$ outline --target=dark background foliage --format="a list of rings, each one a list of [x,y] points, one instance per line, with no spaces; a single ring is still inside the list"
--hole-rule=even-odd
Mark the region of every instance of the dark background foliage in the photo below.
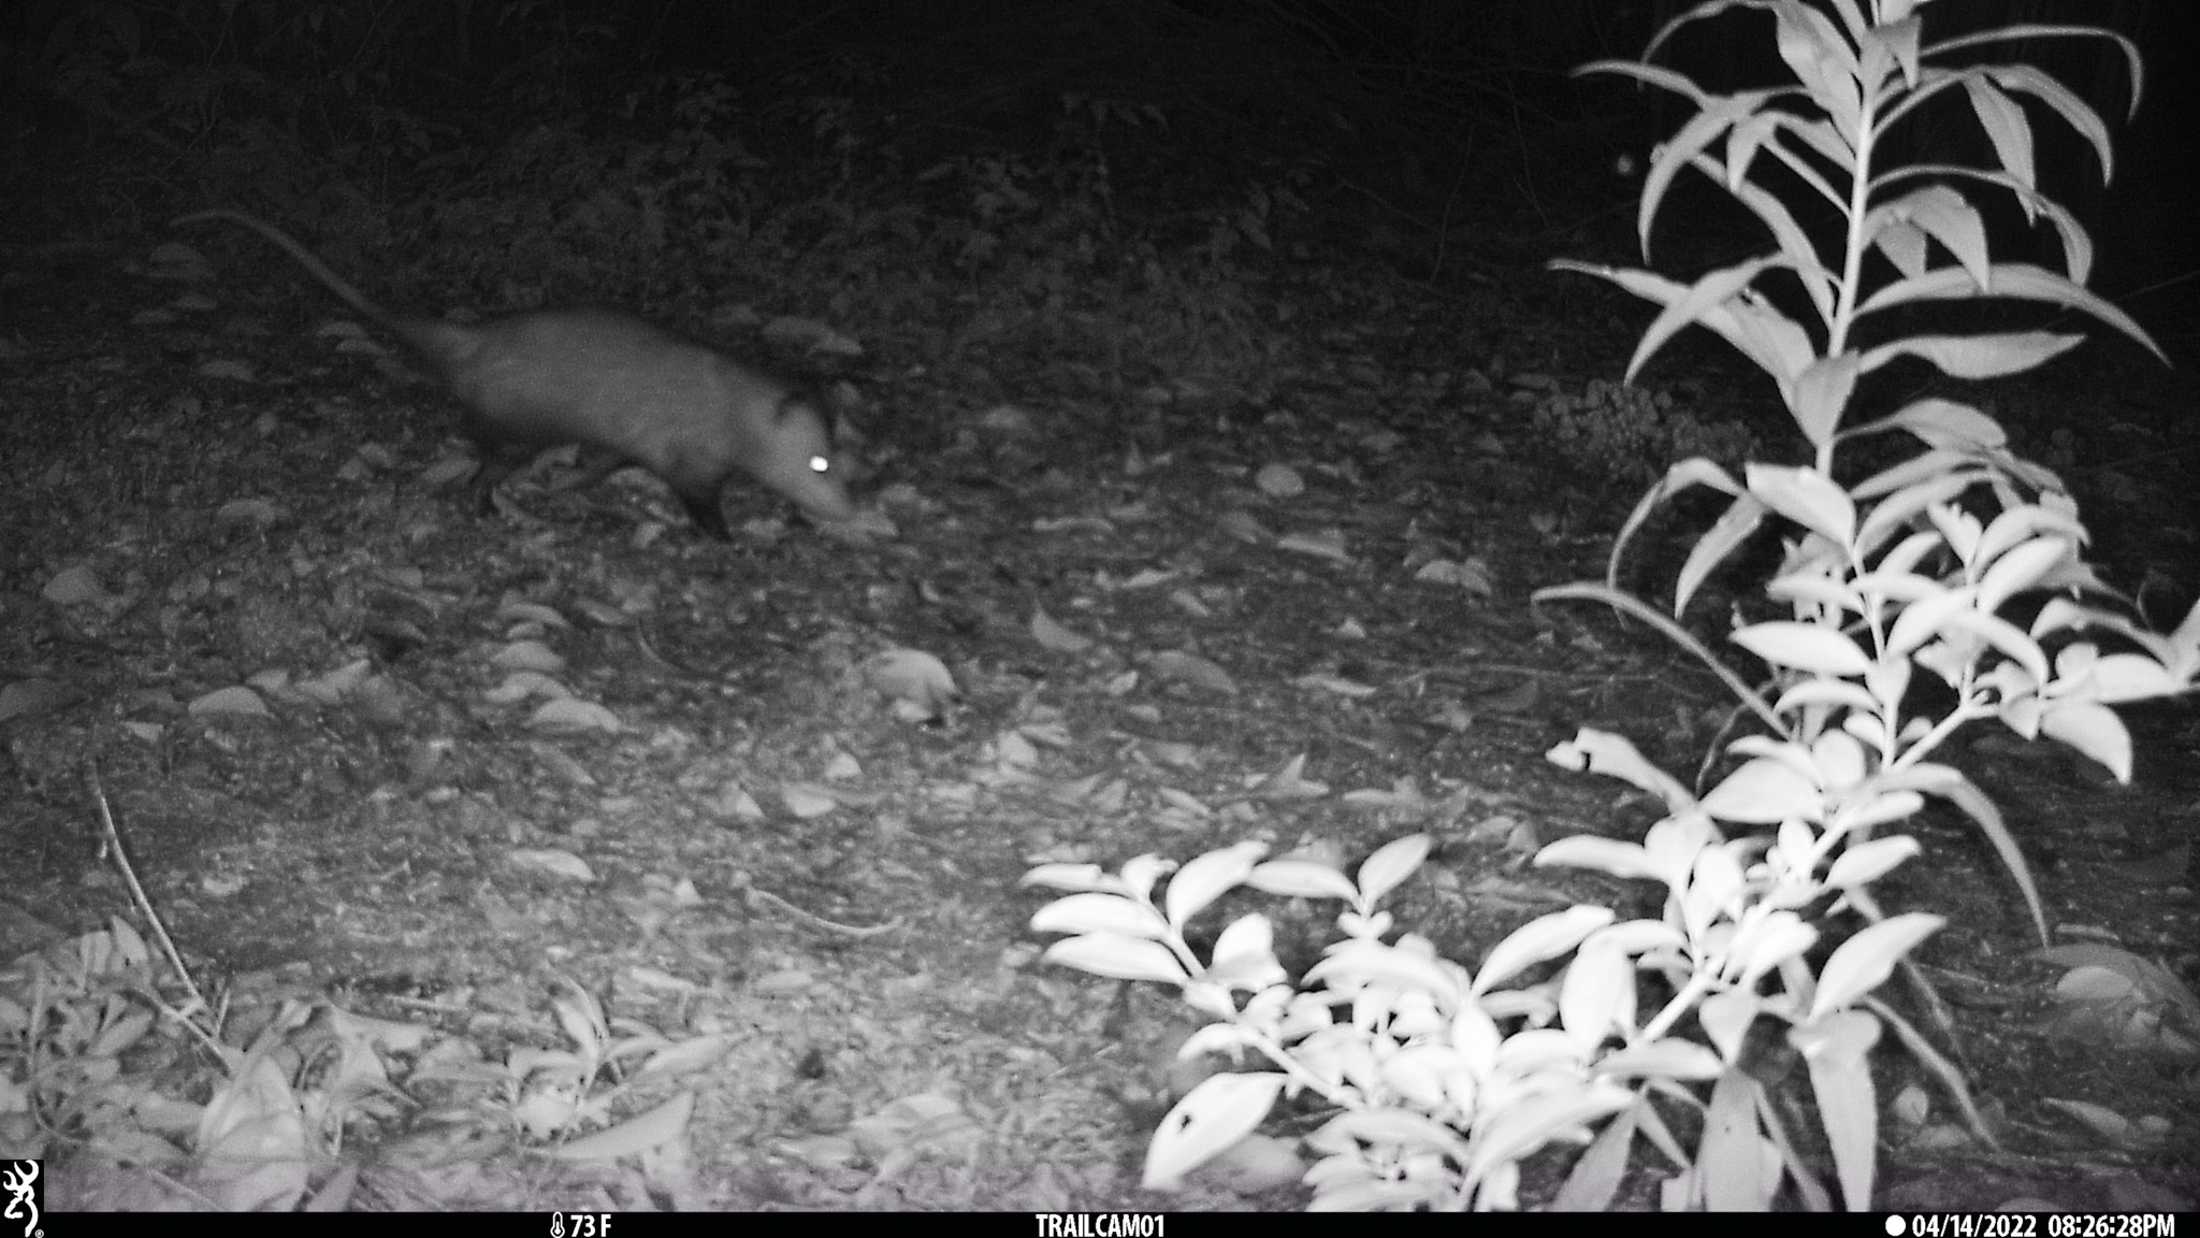
[[[841,143],[856,175],[889,179],[865,158],[886,146],[908,163],[985,146],[1030,151],[1059,136],[1065,106],[1156,120],[1144,140],[1113,149],[1119,186],[1200,166],[1217,177],[1320,160],[1341,198],[1378,198],[1397,223],[1427,232],[1493,198],[1551,209],[1552,178],[1578,173],[1584,152],[1638,151],[1678,114],[1670,102],[1614,85],[1571,82],[1567,67],[1597,56],[1633,55],[1676,3],[1573,0],[1483,4],[1290,0],[1236,2],[854,4],[387,0],[24,0],[0,13],[8,163],[39,175],[17,183],[15,240],[90,221],[122,225],[224,189],[215,173],[275,172],[276,154],[313,156],[341,172],[345,189],[382,197],[407,184],[446,191],[486,154],[537,131],[660,134],[678,126],[757,146],[756,157],[776,160]],[[2168,185],[2190,180],[2189,90],[2176,62],[2196,44],[2193,5],[2132,0],[2071,6],[2036,0],[1995,0],[1928,9],[1939,33],[2018,20],[2093,21],[2135,36],[2155,52],[2155,96],[2123,147],[2140,175]],[[1673,61],[1715,89],[1769,79],[1760,15],[1693,30],[1675,45]],[[2025,50],[2112,114],[2128,90],[2117,57],[2095,41]],[[288,189],[300,199],[337,189],[326,179]]]

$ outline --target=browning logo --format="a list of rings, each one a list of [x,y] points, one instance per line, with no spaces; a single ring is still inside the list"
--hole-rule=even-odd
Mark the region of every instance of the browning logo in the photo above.
[[[4,1201],[4,1207],[0,1207],[0,1238],[42,1238],[43,1187],[41,1162],[37,1160],[0,1161],[0,1201]]]

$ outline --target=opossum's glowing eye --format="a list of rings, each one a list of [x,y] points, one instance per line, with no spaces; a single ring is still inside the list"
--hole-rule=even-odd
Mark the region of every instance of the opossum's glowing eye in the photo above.
[[[815,473],[824,474],[830,471],[830,461],[824,455],[813,455],[808,460],[809,468]]]

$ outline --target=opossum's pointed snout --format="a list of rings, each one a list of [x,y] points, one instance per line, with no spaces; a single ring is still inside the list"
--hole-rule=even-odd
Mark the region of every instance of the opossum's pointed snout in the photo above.
[[[782,401],[772,423],[753,454],[750,467],[758,479],[795,504],[816,524],[835,524],[855,519],[858,509],[847,491],[849,458],[835,451],[831,422],[816,402],[795,394]]]
[[[807,503],[798,505],[803,514],[814,522],[821,524],[839,524],[851,521],[858,515],[858,509],[846,495],[837,495],[828,501]]]
[[[832,469],[830,461],[824,456],[812,456],[808,462],[808,470],[798,476],[785,492],[803,513],[815,522],[827,524],[841,523],[854,519],[858,509],[841,480]]]

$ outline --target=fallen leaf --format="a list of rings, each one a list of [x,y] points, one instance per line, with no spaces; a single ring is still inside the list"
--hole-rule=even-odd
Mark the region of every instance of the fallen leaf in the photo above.
[[[1288,465],[1272,463],[1262,467],[1255,475],[1255,487],[1270,498],[1292,498],[1304,493],[1305,484],[1299,473]]]
[[[1035,609],[1030,624],[1030,630],[1034,638],[1041,647],[1051,651],[1074,654],[1083,653],[1094,645],[1090,639],[1069,630],[1054,620],[1044,611]]]
[[[761,806],[751,794],[737,782],[728,782],[708,803],[710,810],[719,816],[741,821],[754,822],[764,819],[765,813]]]
[[[261,697],[249,688],[239,686],[215,690],[193,700],[187,707],[187,712],[193,717],[251,717],[264,718],[272,716]]]
[[[786,783],[780,789],[780,799],[787,811],[799,820],[809,820],[824,816],[838,809],[841,801],[830,791],[811,783]]]
[[[531,671],[521,671],[507,676],[497,686],[484,691],[484,699],[493,704],[504,705],[515,704],[533,697],[542,697],[555,700],[570,697],[572,691],[551,676]]]
[[[1068,749],[1073,745],[1074,739],[1066,727],[1058,721],[1041,722],[1034,721],[1021,724],[1016,729],[1016,733],[1035,744],[1058,749]]]
[[[1275,543],[1279,548],[1345,563],[1351,562],[1351,557],[1346,547],[1344,534],[1341,530],[1332,528],[1313,533],[1302,533],[1286,535]]]
[[[1359,699],[1375,694],[1378,688],[1339,677],[1316,674],[1309,674],[1293,680],[1294,685],[1310,690],[1321,691],[1350,699]]]
[[[245,877],[240,874],[206,874],[199,880],[199,888],[201,892],[215,899],[222,899],[232,897],[241,891],[247,883]]]
[[[1208,619],[1213,617],[1213,612],[1196,593],[1188,589],[1179,589],[1170,591],[1169,598],[1171,604],[1187,614],[1199,619]]]
[[[202,282],[214,278],[211,264],[193,247],[180,241],[167,241],[155,247],[150,256],[155,278],[167,281]],[[177,299],[178,307],[202,311],[214,308],[214,302],[198,293],[191,293]]]
[[[1348,806],[1388,810],[1425,811],[1431,803],[1419,790],[1412,778],[1401,778],[1391,789],[1363,788],[1345,792],[1339,799]]]
[[[801,1166],[817,1171],[832,1171],[851,1168],[864,1156],[855,1141],[844,1134],[827,1134],[782,1141],[774,1145],[774,1150]]]
[[[723,1057],[733,1043],[733,1037],[726,1033],[710,1033],[681,1040],[652,1054],[639,1069],[637,1076],[682,1074],[709,1066]]]
[[[1487,598],[1493,596],[1494,590],[1487,564],[1477,556],[1461,563],[1443,559],[1433,560],[1423,565],[1414,575],[1416,581],[1448,585],[1462,589],[1476,596]]]
[[[1016,405],[1000,404],[988,409],[977,418],[977,424],[980,428],[1000,437],[1011,438],[1030,437],[1036,433],[1036,428],[1032,415],[1026,410]]]
[[[873,655],[864,665],[864,674],[871,687],[916,714],[913,720],[921,721],[942,716],[960,696],[959,690],[950,672],[938,658],[921,650],[896,648]]]
[[[1908,1129],[1922,1128],[1931,1116],[1931,1097],[1923,1088],[1911,1083],[1903,1087],[1892,1100],[1889,1107],[1890,1114],[1899,1126]]]
[[[1035,746],[1022,735],[1013,730],[996,736],[994,742],[994,756],[997,763],[1003,766],[1015,768],[1031,768],[1038,764],[1039,754]]]
[[[755,976],[746,987],[749,991],[761,996],[780,996],[808,991],[818,985],[818,976],[805,968],[782,968]]]
[[[95,573],[87,566],[79,565],[63,569],[50,578],[41,592],[42,599],[59,605],[102,604],[112,596],[101,586]]]
[[[454,450],[443,453],[419,470],[416,475],[426,489],[439,489],[472,476],[478,471],[480,462],[474,457]]]
[[[2041,1103],[2064,1112],[2113,1145],[2129,1150],[2143,1150],[2156,1147],[2168,1133],[2167,1123],[2159,1117],[2132,1120],[2110,1108],[2090,1102],[2043,1097]]]
[[[341,1165],[303,1205],[300,1210],[305,1213],[340,1213],[346,1210],[358,1184],[360,1169],[355,1165]]]
[[[197,375],[204,378],[230,380],[249,383],[256,381],[256,373],[250,365],[240,361],[228,359],[218,359],[202,363],[195,371]]]
[[[28,678],[0,685],[0,722],[19,717],[31,717],[61,708],[80,698],[81,694],[58,681],[44,678]]]
[[[590,731],[602,733],[618,733],[624,729],[617,716],[601,705],[569,697],[547,701],[528,718],[526,724],[529,728],[553,731]]]
[[[850,1127],[850,1134],[865,1151],[876,1157],[898,1148],[912,1147],[945,1151],[974,1142],[981,1134],[979,1127],[954,1098],[941,1093],[921,1093],[894,1100],[872,1115],[857,1119]]]
[[[295,689],[298,693],[319,704],[332,707],[340,704],[366,681],[372,672],[372,662],[367,659],[359,659],[324,675],[299,683]]]
[[[1065,533],[1076,532],[1091,533],[1104,536],[1111,536],[1117,531],[1115,524],[1098,516],[1081,515],[1068,517],[1052,517],[1036,519],[1031,523],[1033,531],[1041,533]]]
[[[497,609],[496,617],[500,622],[510,624],[522,623],[538,625],[545,628],[568,629],[571,625],[561,612],[552,607],[521,599],[508,597]],[[618,620],[627,620],[624,612],[613,609],[611,615]]]
[[[635,1155],[677,1138],[684,1138],[694,1102],[693,1092],[682,1092],[670,1100],[617,1126],[557,1147],[540,1150],[542,1154],[553,1159],[568,1161],[611,1161],[623,1156]]]
[[[332,319],[320,326],[314,333],[317,338],[332,338],[338,340],[337,351],[341,352],[380,356],[388,356],[388,350],[375,340],[361,323],[347,319]]]
[[[1156,795],[1171,807],[1181,812],[1197,817],[1208,817],[1213,815],[1213,809],[1189,793],[1167,786],[1160,786],[1155,789]]]
[[[2080,943],[2038,951],[2036,956],[2069,968],[2056,982],[2053,1008],[2040,1022],[2041,1029],[2058,1039],[2123,1051],[2152,1054],[2174,1062],[2200,1058],[2200,999],[2173,971],[2133,953],[2104,943]]]
[[[1303,778],[1303,771],[1306,758],[1303,753],[1292,758],[1282,766],[1255,781],[1246,793],[1254,798],[1273,799],[1296,799],[1319,798],[1329,793],[1329,788],[1324,784]]]
[[[1226,535],[1236,540],[1255,545],[1266,545],[1275,541],[1274,534],[1251,515],[1241,510],[1232,510],[1224,513],[1216,523],[1216,527]]]
[[[1186,682],[1224,695],[1234,695],[1238,689],[1232,677],[1219,665],[1201,656],[1182,651],[1166,651],[1152,655],[1147,662],[1147,669],[1159,679]]]
[[[215,512],[217,522],[226,525],[244,525],[263,530],[277,522],[280,517],[280,510],[272,503],[263,499],[235,499],[222,504]]]
[[[1478,704],[1492,711],[1508,714],[1520,714],[1535,707],[1541,696],[1541,687],[1539,681],[1529,677],[1510,689],[1493,692],[1478,698]]]
[[[593,884],[596,878],[591,867],[577,855],[563,849],[520,849],[510,853],[506,859],[515,866],[527,871],[583,884]]]
[[[551,675],[561,673],[567,665],[565,659],[538,640],[521,640],[509,643],[490,658],[491,665],[506,671],[526,670]]]

